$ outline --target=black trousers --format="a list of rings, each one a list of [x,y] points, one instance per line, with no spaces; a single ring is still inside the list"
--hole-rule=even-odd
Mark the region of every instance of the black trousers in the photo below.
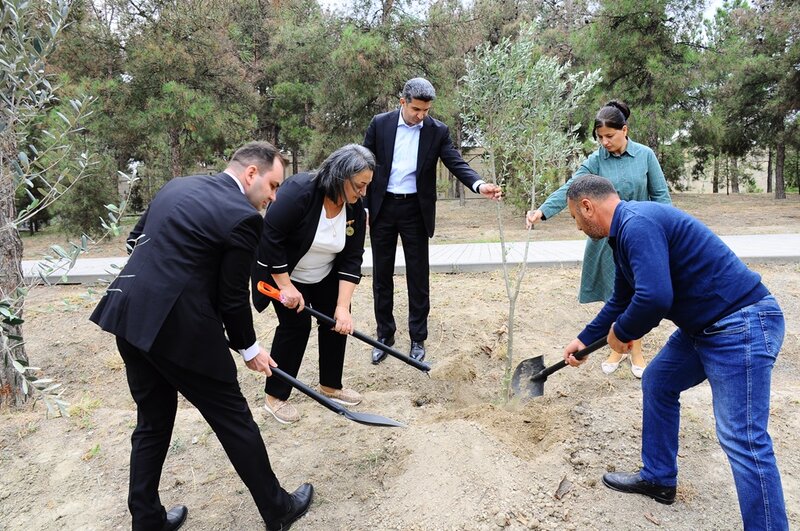
[[[293,376],[297,376],[303,359],[311,330],[311,315],[307,312],[297,313],[296,309],[290,309],[277,302],[273,302],[279,322],[272,342],[271,355],[281,369]],[[319,384],[336,389],[342,389],[342,376],[347,336],[333,331],[330,325],[318,322],[319,370]],[[317,284],[305,284],[293,282],[296,288],[302,293],[305,303],[326,315],[333,317],[338,296],[339,282],[337,273],[334,269],[329,275]],[[273,377],[267,379],[264,392],[281,400],[288,400],[292,387],[278,378]]]
[[[263,440],[237,382],[218,381],[202,373],[194,373],[167,360],[156,351],[145,353],[118,336],[117,344],[125,365],[129,388],[137,406],[137,425],[131,438],[130,478],[128,504],[132,517],[132,529],[136,531],[160,529],[166,516],[158,491],[162,468],[168,451],[177,409],[178,391],[197,408],[212,428],[238,474],[250,492],[264,521],[270,523],[290,510],[289,494],[281,487],[272,470]]]
[[[387,195],[384,199],[378,219],[370,222],[370,238],[373,257],[373,288],[374,308],[377,325],[377,337],[391,337],[396,331],[396,324],[393,313],[393,303],[394,285],[393,280],[398,234],[401,240],[406,264],[406,277],[409,309],[408,324],[410,338],[414,341],[425,341],[428,335],[427,320],[430,310],[429,265],[429,240],[418,201],[416,196],[404,199],[393,198]]]

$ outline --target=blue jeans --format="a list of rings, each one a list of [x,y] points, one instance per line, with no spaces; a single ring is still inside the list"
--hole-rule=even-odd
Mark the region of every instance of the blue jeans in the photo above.
[[[781,481],[768,429],[771,372],[783,341],[785,326],[783,314],[776,300],[770,295],[758,302],[734,312],[693,335],[678,329],[646,369],[642,378],[643,406],[642,461],[641,479],[663,486],[676,486],[680,412],[680,393],[708,379],[710,385],[718,439],[731,465],[745,530],[789,530]]]

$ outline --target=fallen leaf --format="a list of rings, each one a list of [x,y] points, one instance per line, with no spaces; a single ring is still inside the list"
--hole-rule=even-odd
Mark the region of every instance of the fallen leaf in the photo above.
[[[561,481],[556,492],[555,491],[554,497],[560,501],[565,495],[571,491],[573,487],[573,483],[571,481],[567,480],[565,476]]]
[[[649,513],[644,513],[644,517],[651,522],[656,525],[660,525],[660,520],[657,519],[653,514],[648,512]]]

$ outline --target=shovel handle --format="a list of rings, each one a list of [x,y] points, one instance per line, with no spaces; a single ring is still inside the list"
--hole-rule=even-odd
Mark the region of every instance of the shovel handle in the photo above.
[[[577,359],[582,359],[597,350],[603,347],[607,344],[607,336],[603,336],[603,337],[590,344],[590,345],[574,353],[573,356]],[[531,378],[533,380],[541,380],[546,378],[553,373],[567,366],[569,364],[564,359],[544,369]]]
[[[428,373],[431,369],[430,365],[412,358],[354,329],[350,335],[372,346],[380,349],[421,371]],[[280,290],[263,281],[259,281],[257,284],[258,291],[267,296],[281,303]],[[305,306],[303,310],[321,321],[331,326],[335,326],[336,320],[322,313],[309,306]]]

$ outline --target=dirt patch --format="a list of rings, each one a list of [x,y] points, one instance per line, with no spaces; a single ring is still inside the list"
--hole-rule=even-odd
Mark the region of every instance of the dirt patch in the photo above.
[[[394,529],[411,530],[466,529],[734,529],[742,527],[730,469],[715,436],[709,388],[705,383],[683,395],[678,502],[668,507],[639,496],[625,496],[603,487],[599,479],[605,471],[633,469],[640,465],[641,390],[626,363],[610,378],[599,370],[607,351],[595,353],[583,368],[561,370],[546,381],[544,396],[525,405],[500,399],[509,337],[504,327],[508,309],[501,273],[432,275],[432,308],[427,345],[433,369],[430,378],[391,357],[377,367],[370,364],[370,347],[350,338],[344,381],[364,393],[366,401],[355,409],[383,414],[409,424],[407,429],[372,428],[344,420],[299,394],[292,395],[304,418],[296,425],[282,426],[262,414],[263,378],[240,367],[240,383],[259,423],[277,475],[289,490],[308,480],[318,489],[314,505],[297,529]],[[27,303],[25,333],[31,360],[46,375],[64,383],[73,414],[69,419],[45,420],[42,406],[0,415],[0,529],[127,529],[131,525],[126,505],[129,440],[136,415],[113,339],[86,320],[97,300],[83,286],[34,289]],[[164,504],[186,503],[191,509],[186,529],[264,529],[254,505],[209,427],[194,408],[182,401],[160,487]],[[800,524],[799,440],[800,368],[800,264],[752,264],[781,302],[787,317],[787,336],[773,376],[771,431],[782,472],[790,523]],[[547,364],[557,361],[561,349],[599,309],[600,304],[577,305],[579,267],[530,269],[518,301],[513,363],[543,353]],[[797,202],[772,204],[768,198],[698,198],[678,194],[676,204],[699,209],[700,217],[725,234],[742,234],[757,226],[768,232],[799,232]],[[491,204],[474,200],[464,209],[440,203],[436,242],[492,232]],[[354,312],[357,329],[372,333],[371,279],[366,277],[355,293]],[[562,239],[579,236],[570,219],[563,214],[538,228],[534,238]],[[404,279],[397,278],[398,349],[408,349]],[[652,357],[674,328],[665,322],[645,338],[646,357]],[[313,384],[317,373],[316,341],[312,339],[299,378]],[[277,322],[269,312],[256,318],[260,339],[268,345]]]

